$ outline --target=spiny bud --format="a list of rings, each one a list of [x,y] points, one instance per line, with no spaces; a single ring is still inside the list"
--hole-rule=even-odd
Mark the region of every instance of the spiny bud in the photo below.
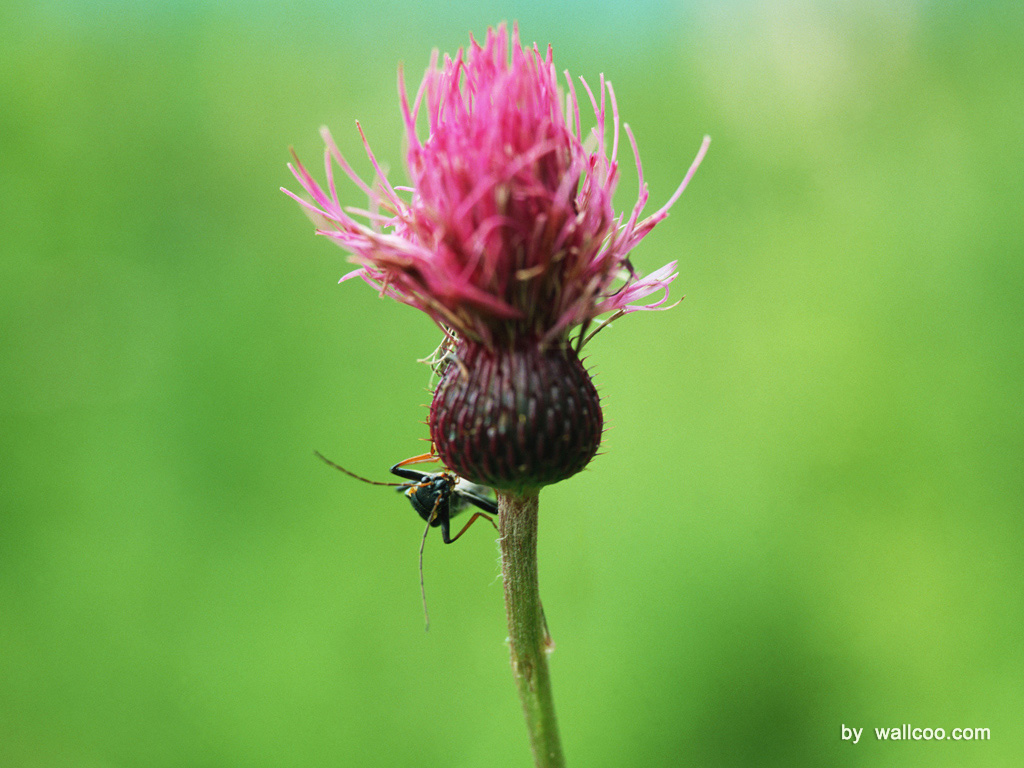
[[[447,467],[464,478],[499,489],[516,490],[541,487],[567,478],[585,468],[600,445],[603,420],[598,393],[573,348],[563,345],[544,349],[539,344],[521,344],[512,349],[488,347],[463,341],[459,344],[434,393],[429,419],[434,449]]]

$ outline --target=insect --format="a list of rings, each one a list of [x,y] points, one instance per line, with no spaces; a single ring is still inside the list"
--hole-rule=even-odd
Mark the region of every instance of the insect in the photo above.
[[[450,472],[422,473],[405,467],[409,464],[437,460],[431,453],[407,459],[392,466],[389,472],[407,481],[398,483],[374,481],[355,474],[315,451],[316,456],[328,465],[356,479],[369,484],[394,487],[408,498],[414,510],[427,523],[419,548],[419,563],[421,590],[426,620],[429,630],[429,615],[427,611],[423,573],[423,556],[426,537],[431,527],[440,527],[444,543],[449,544],[459,539],[477,519],[482,518],[487,520],[498,529],[491,515],[498,515],[497,503],[488,496],[489,488],[465,480]],[[470,504],[484,511],[474,513],[463,527],[452,537],[450,531],[450,519],[465,510]]]

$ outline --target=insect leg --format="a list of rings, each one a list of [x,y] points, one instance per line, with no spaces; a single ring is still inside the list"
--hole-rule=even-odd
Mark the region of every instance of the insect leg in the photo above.
[[[479,508],[490,514],[498,514],[498,507],[496,501],[468,490],[457,490],[456,495],[465,501],[473,504]]]
[[[438,460],[438,457],[432,452],[423,454],[406,459],[396,464],[395,467],[401,467],[408,464],[430,462]]]
[[[390,468],[391,473],[397,476],[402,477],[415,482],[416,483],[423,483],[429,481],[430,475],[412,470],[406,469],[397,464]],[[394,484],[397,485],[408,485],[406,484]]]
[[[482,518],[488,520],[497,531],[498,527],[491,516],[482,512],[475,512],[462,529],[453,537],[449,538],[449,530],[447,521],[442,521],[442,536],[444,543],[449,544],[459,539],[466,531],[478,518]]]

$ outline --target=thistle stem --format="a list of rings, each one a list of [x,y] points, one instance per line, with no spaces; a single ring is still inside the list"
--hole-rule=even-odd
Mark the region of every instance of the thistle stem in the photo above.
[[[522,704],[535,764],[539,768],[562,768],[564,764],[554,707],[546,655],[551,647],[539,595],[537,559],[538,491],[527,491],[520,494],[499,490],[498,495],[502,571],[508,623],[512,669]]]

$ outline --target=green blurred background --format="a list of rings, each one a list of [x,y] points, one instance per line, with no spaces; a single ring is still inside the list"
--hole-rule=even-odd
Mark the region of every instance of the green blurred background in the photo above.
[[[496,546],[486,525],[452,547],[427,542],[426,582],[434,626],[423,634],[416,556],[422,525],[403,500],[324,468],[313,449],[378,480],[392,462],[423,450],[427,369],[418,363],[439,337],[426,318],[355,283],[335,284],[347,263],[282,193],[290,144],[316,168],[324,123],[359,170],[366,171],[353,121],[360,118],[377,153],[403,178],[394,70],[403,60],[414,83],[435,46],[450,52],[501,19],[519,19],[524,40],[554,44],[557,64],[591,80],[606,72],[639,142],[655,208],[672,192],[706,132],[714,136],[710,156],[672,214],[633,255],[641,271],[680,259],[676,310],[626,318],[590,347],[611,430],[589,471],[542,494],[542,595],[558,649],[551,661],[566,753],[571,766],[1014,766],[1024,764],[1022,340],[1024,125],[1024,16],[1019,3],[631,3],[344,3],[50,2],[0,9],[0,349],[0,767],[527,766],[530,756],[508,666]],[[991,742],[877,743],[873,727],[990,727]],[[625,167],[619,204],[635,200],[635,174]],[[859,745],[841,740],[841,725],[866,728]]]

